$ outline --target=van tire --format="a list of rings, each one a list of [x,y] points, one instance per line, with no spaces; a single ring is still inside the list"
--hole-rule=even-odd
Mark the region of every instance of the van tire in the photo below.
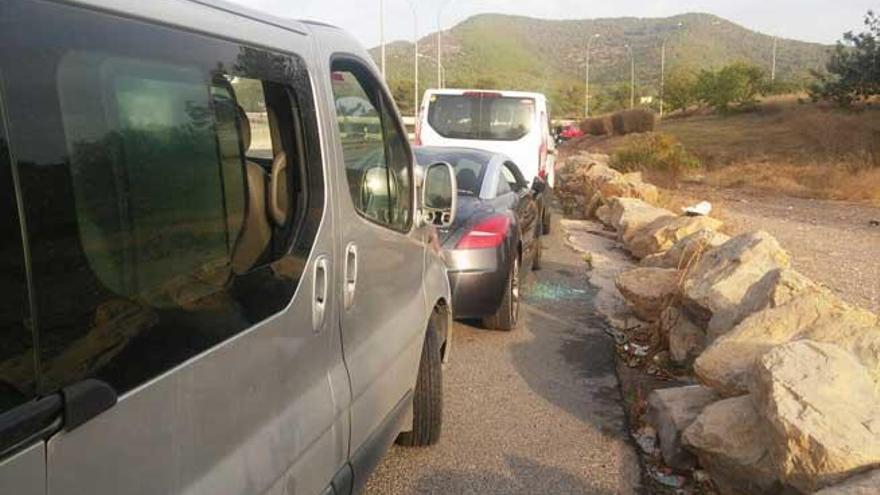
[[[438,442],[442,430],[443,400],[442,367],[441,348],[435,326],[434,317],[432,317],[423,345],[416,385],[413,396],[413,419],[412,430],[401,433],[396,440],[399,445],[415,447],[434,445]]]
[[[543,245],[541,237],[539,236],[534,240],[535,246],[535,251],[533,257],[532,270],[536,271],[541,269],[542,265]]]
[[[516,327],[518,321],[520,280],[520,262],[518,258],[514,258],[505,285],[504,293],[501,304],[494,314],[483,318],[483,325],[488,329],[510,331]]]
[[[552,218],[551,213],[549,209],[545,207],[542,217],[542,231],[543,235],[549,235],[551,232]]]

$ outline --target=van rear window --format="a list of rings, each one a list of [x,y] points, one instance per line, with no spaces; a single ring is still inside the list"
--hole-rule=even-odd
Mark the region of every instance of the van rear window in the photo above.
[[[504,97],[496,93],[473,92],[460,95],[436,95],[432,97],[428,112],[428,124],[443,137],[457,139],[513,141],[521,139],[531,131],[535,113],[535,100],[530,98]]]

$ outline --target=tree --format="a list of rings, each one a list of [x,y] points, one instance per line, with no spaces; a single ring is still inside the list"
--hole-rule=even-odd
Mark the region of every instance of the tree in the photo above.
[[[815,100],[823,99],[833,101],[842,106],[848,107],[858,100],[865,100],[880,94],[880,34],[880,18],[872,11],[867,12],[864,22],[867,31],[857,34],[850,32],[844,33],[844,41],[839,41],[833,54],[826,67],[827,73],[814,73],[818,80],[810,89],[811,96]]]
[[[630,95],[631,93],[630,84],[626,83],[621,83],[604,89],[592,98],[591,109],[591,114],[610,113],[629,108],[630,104]]]
[[[401,113],[405,115],[414,115],[414,82],[411,80],[393,80],[389,84],[393,99],[394,99]]]
[[[551,95],[552,103],[552,108],[551,112],[555,118],[562,116],[574,117],[582,115],[584,103],[584,97],[583,88],[577,85],[568,85],[559,88]]]
[[[764,71],[759,67],[741,62],[728,65],[717,71],[702,70],[697,77],[696,86],[696,95],[699,101],[723,114],[729,113],[735,109],[740,109],[756,105],[758,96],[765,93],[766,88]]]
[[[672,73],[666,78],[664,92],[664,99],[669,111],[686,110],[697,102],[697,77],[693,72],[681,70]]]

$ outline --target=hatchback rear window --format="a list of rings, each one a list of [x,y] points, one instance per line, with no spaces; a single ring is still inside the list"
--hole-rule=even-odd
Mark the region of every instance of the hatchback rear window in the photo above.
[[[429,105],[428,124],[443,137],[456,139],[513,141],[521,139],[531,131],[535,113],[535,100],[531,98],[503,97],[496,93],[476,92],[459,95],[434,95]]]

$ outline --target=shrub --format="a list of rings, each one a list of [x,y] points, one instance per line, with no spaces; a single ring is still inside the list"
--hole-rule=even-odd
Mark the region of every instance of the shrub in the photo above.
[[[609,116],[602,116],[604,117],[589,118],[582,121],[579,128],[586,134],[596,136],[603,136],[611,134],[612,130],[612,125]]]
[[[651,133],[629,137],[625,143],[612,154],[610,166],[624,173],[640,171],[652,175],[656,178],[667,178],[673,181],[677,180],[688,172],[699,167],[699,161],[685,149],[683,145],[670,135],[659,133]]]
[[[702,70],[697,78],[695,91],[698,99],[704,104],[723,114],[727,114],[736,109],[740,110],[755,107],[758,96],[766,93],[765,76],[763,70],[759,67],[743,63],[734,63],[716,71]]]
[[[625,135],[633,133],[638,133],[653,132],[655,123],[654,113],[648,110],[642,109],[635,109],[631,110],[627,110],[615,113],[611,117],[614,134],[621,135]]]

